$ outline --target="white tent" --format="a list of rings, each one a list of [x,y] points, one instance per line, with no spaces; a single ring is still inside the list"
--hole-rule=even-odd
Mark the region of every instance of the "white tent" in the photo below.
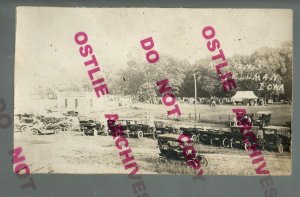
[[[255,99],[259,98],[252,92],[254,91],[237,91],[235,95],[231,98],[233,102],[237,102],[235,101],[241,102],[245,99]]]

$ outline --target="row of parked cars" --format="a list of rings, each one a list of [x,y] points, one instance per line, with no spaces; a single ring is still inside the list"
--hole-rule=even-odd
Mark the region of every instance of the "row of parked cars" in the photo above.
[[[121,124],[124,132],[127,137],[137,137],[139,140],[145,136],[149,136],[156,139],[163,134],[181,134],[183,133],[191,137],[195,143],[199,143],[218,146],[222,146],[226,148],[247,148],[243,140],[243,136],[240,132],[241,126],[236,125],[233,121],[228,127],[217,128],[215,127],[184,127],[176,128],[162,121],[154,121],[154,127],[149,126],[149,121],[145,120],[126,120],[117,120],[114,124]],[[112,134],[107,124],[104,124],[87,116],[79,116],[78,112],[73,111],[69,111],[59,117],[55,116],[51,113],[47,116],[43,115],[23,114],[17,114],[16,117],[15,124],[17,129],[22,132],[30,132],[35,135],[40,134],[58,134],[64,131],[72,130],[81,132],[85,135],[110,135]],[[284,152],[284,150],[291,150],[291,133],[290,124],[287,126],[270,126],[271,118],[271,113],[264,112],[254,121],[253,116],[249,115],[252,119],[253,125],[251,130],[257,137],[260,149],[276,149],[280,153]]]
[[[66,131],[71,130],[76,119],[73,114],[64,114],[59,117],[56,117],[52,115],[40,115],[28,114],[24,113],[26,114],[16,114],[15,117],[15,125],[17,130],[21,132],[29,132],[34,135],[41,134],[58,134],[62,132],[62,131]]]
[[[226,148],[243,148],[247,149],[243,136],[240,131],[242,127],[237,125],[232,121],[228,127],[215,128],[217,127],[184,127],[176,128],[162,121],[154,121],[154,127],[150,127],[147,121],[135,120],[118,120],[113,124],[121,124],[125,134],[129,137],[132,136],[139,138],[141,138],[146,135],[147,136],[152,136],[155,140],[159,136],[163,134],[182,134],[182,133],[191,137],[195,143],[200,143],[204,144],[222,146]],[[252,118],[253,125],[250,131],[254,133],[257,139],[257,141],[251,144],[257,143],[262,150],[266,149],[269,150],[276,149],[279,153],[283,153],[286,150],[291,151],[291,132],[290,123],[285,126],[271,126],[271,112],[259,112],[259,117],[255,120],[253,119],[253,115],[246,115],[250,118]],[[108,133],[111,134],[111,132],[108,127]],[[248,140],[252,141],[252,138],[248,137]],[[163,140],[163,137],[158,138]]]
[[[245,148],[247,151],[247,146],[244,142],[243,136],[240,131],[243,126],[231,126],[228,128],[212,128],[208,127],[196,128],[180,128],[184,133],[191,136],[197,142],[205,144],[215,145],[222,146],[228,148]],[[276,149],[279,153],[283,153],[286,149],[287,150],[291,151],[291,130],[289,127],[279,126],[267,126],[260,129],[259,127],[253,126],[249,131],[254,133],[258,141],[254,141],[250,144],[258,143],[259,147],[263,150],[265,149],[269,150]],[[250,137],[246,137],[251,143],[252,138]]]

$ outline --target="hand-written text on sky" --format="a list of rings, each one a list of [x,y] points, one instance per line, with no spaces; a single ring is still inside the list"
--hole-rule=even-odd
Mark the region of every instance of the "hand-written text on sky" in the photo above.
[[[262,65],[257,65],[247,64],[243,66],[239,65],[233,65],[237,70],[242,71],[250,71],[249,73],[245,74],[244,73],[240,74],[236,74],[233,78],[238,80],[240,81],[247,80],[251,80],[259,83],[259,87],[258,90],[262,91],[266,89],[269,91],[272,90],[284,93],[284,85],[281,81],[281,77],[279,74],[275,73],[271,73],[269,74],[261,72],[261,71],[263,67]],[[213,75],[216,73],[210,72],[211,75]]]

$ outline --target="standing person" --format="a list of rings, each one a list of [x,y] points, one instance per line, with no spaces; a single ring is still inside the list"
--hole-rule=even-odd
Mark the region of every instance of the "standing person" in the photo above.
[[[212,106],[215,107],[216,105],[216,101],[214,99],[212,102]]]
[[[233,119],[233,126],[237,126],[237,118],[236,115]]]

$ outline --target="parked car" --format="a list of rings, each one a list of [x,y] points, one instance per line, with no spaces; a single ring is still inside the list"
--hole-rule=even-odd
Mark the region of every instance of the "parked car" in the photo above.
[[[259,111],[261,112],[256,112],[254,116],[257,118],[254,118],[253,125],[256,126],[260,126],[258,127],[262,128],[266,126],[270,125],[271,121],[271,112],[269,111]]]
[[[102,133],[107,134],[107,133],[104,128],[104,124],[103,126],[99,121],[93,120],[86,116],[80,116],[79,119],[80,126],[80,130],[82,131],[84,135],[91,135],[96,136]]]
[[[136,137],[140,139],[143,138],[144,135],[148,135],[153,136],[155,135],[155,128],[149,126],[148,121],[144,120],[134,120],[136,121],[127,122],[127,130],[125,130],[125,132],[129,137],[132,136]]]
[[[15,124],[17,129],[21,132],[25,132],[29,130],[28,128],[32,127],[34,122],[36,121],[36,119],[34,115],[32,114],[28,114],[24,113],[26,114],[16,114],[16,120]]]
[[[216,144],[220,146],[226,147],[226,143],[224,143],[224,141],[226,142],[226,138],[227,140],[230,136],[230,129],[228,128],[218,128],[214,129],[210,129],[209,131],[211,132],[210,139],[210,144],[212,145],[216,145]]]
[[[61,121],[60,120],[59,124],[63,132],[64,131],[68,131],[73,127],[72,122],[72,121],[68,119],[65,119]]]
[[[67,111],[66,116],[78,116],[79,113],[76,111]]]
[[[291,128],[291,120],[287,121],[285,121],[282,125],[282,126]]]
[[[121,125],[122,127],[123,136],[125,136],[129,137],[128,134],[130,131],[128,129],[128,125],[130,125],[134,123],[134,121],[132,120],[120,120],[120,119],[116,121],[114,120],[107,120],[108,134],[111,135],[116,135],[118,134],[113,133],[117,131],[116,127],[117,125]],[[118,135],[120,135],[119,133]]]
[[[279,153],[283,153],[286,149],[290,151],[291,151],[291,130],[289,127],[275,126],[267,126],[263,128],[263,139],[264,143],[263,144],[264,148],[268,149],[272,149],[276,148]]]
[[[243,142],[243,134],[241,133],[241,129],[244,127],[241,125],[237,125],[235,126],[231,126],[230,129],[230,134],[229,138],[225,138],[223,141],[223,145],[224,147],[235,148],[243,148],[246,150],[248,150],[247,143],[246,145],[244,140]],[[257,141],[256,142],[252,141],[252,138],[250,137],[245,138],[253,145],[257,143],[259,143],[259,147],[262,147],[262,143],[261,139],[258,134],[259,132],[259,127],[257,126],[252,126],[250,130],[247,132],[253,132],[257,139]]]
[[[230,132],[229,128],[219,128],[205,127],[201,127],[203,128],[198,128],[199,136],[199,141],[204,144],[217,145],[221,146],[222,145],[227,148],[227,143],[225,146],[224,142],[228,143],[227,142],[227,141],[230,137]]]
[[[203,144],[210,144],[211,135],[211,131],[209,131],[213,128],[207,127],[201,127],[203,128],[198,128],[199,133],[198,140],[199,138],[199,142],[201,142]]]
[[[49,123],[45,122],[38,120],[40,121],[36,121],[31,128],[31,132],[33,135],[44,134],[59,134],[61,132],[61,128],[59,123]]]
[[[199,142],[199,137],[198,137],[200,133],[197,128],[189,127],[191,128],[181,127],[179,129],[181,133],[188,136],[195,142]]]
[[[158,135],[162,134],[173,133],[175,132],[175,130],[172,126],[167,124],[166,122],[160,121],[154,121],[155,128],[154,137],[155,139]]]
[[[186,161],[188,163],[190,162],[186,160],[186,157],[184,156],[182,148],[179,146],[178,139],[179,135],[177,134],[163,134],[158,136],[158,146],[160,151],[158,161],[178,160],[184,162],[182,161]],[[208,160],[202,155],[198,153],[196,155],[196,159],[200,162],[201,166],[206,167],[208,164]]]
[[[61,119],[63,118],[59,118],[52,116],[39,116],[38,119],[42,122],[46,123],[47,124],[52,124],[57,123],[63,120]]]

